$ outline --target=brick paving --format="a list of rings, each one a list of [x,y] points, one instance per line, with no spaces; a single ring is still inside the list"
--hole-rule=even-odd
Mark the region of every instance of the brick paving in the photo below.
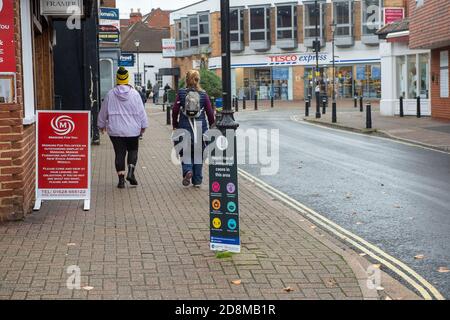
[[[45,202],[40,211],[30,215],[23,221],[0,225],[0,299],[363,299],[363,294],[354,270],[330,242],[310,228],[311,224],[302,220],[300,216],[242,179],[240,183],[241,229],[242,253],[228,258],[218,259],[209,249],[209,226],[207,184],[203,189],[185,188],[181,187],[180,168],[170,161],[170,128],[164,125],[165,115],[160,112],[155,114],[153,108],[150,118],[151,127],[141,144],[137,176],[140,183],[139,188],[116,189],[112,147],[107,137],[103,136],[101,145],[93,147],[93,182],[91,211],[83,212],[81,202]],[[75,264],[81,268],[81,286],[92,286],[92,290],[68,290],[66,284],[67,268]],[[237,279],[243,280],[239,286],[230,282]],[[285,292],[284,287],[291,287],[295,291]]]

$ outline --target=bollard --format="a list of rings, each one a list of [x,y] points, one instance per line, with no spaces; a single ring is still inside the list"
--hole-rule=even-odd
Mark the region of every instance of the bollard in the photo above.
[[[327,105],[325,104],[327,104],[326,99],[326,97],[323,97],[322,100],[322,114],[326,114],[326,109]]]
[[[360,100],[360,112],[363,112],[364,111],[363,106],[363,98],[361,95]]]
[[[166,109],[166,123],[167,125],[171,125],[171,107],[169,104]]]
[[[237,96],[235,99],[235,111],[238,112],[239,110],[239,100]]]
[[[309,117],[309,116],[310,100],[305,100],[305,116],[308,117]]]
[[[417,118],[421,118],[421,99],[419,95],[417,98]]]
[[[371,104],[369,101],[366,106],[366,129],[370,129],[372,128],[372,124],[371,109]]]
[[[332,104],[332,123],[336,123],[337,122],[337,118],[336,101],[333,101]]]
[[[357,103],[358,99],[356,95],[354,98],[354,108],[357,108]]]
[[[275,97],[271,96],[271,108],[275,107],[274,106],[274,98]]]
[[[258,110],[258,101],[256,93],[254,96],[254,110]]]
[[[165,110],[165,103],[163,103],[162,107],[163,105],[163,113]]]
[[[404,117],[404,106],[403,102],[404,103],[403,99],[404,99],[402,95],[400,98],[400,117]]]
[[[243,100],[243,108],[245,111],[246,107],[246,98],[244,95]]]

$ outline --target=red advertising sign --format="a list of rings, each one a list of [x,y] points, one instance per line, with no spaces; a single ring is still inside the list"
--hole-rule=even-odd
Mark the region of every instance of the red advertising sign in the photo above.
[[[404,8],[394,7],[388,7],[384,8],[384,21],[385,25],[388,24],[404,19]]]
[[[14,24],[14,8],[13,6],[14,0],[0,0],[0,73],[16,73],[15,47],[14,38],[15,31]]]
[[[37,180],[36,185],[37,189],[36,194],[37,202],[48,199],[51,200],[73,200],[77,199],[90,200],[90,112],[80,111],[70,111],[66,112],[52,111],[38,111],[37,116],[37,168],[36,172]]]

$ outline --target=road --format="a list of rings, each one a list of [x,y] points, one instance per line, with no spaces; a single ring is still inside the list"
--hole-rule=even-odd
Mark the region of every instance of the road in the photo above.
[[[450,273],[441,273],[437,271],[440,267],[450,267],[450,154],[443,153],[384,139],[324,128],[291,120],[294,111],[240,112],[236,117],[241,129],[279,129],[280,168],[278,174],[267,176],[261,175],[260,165],[240,165],[241,168],[325,216],[341,226],[365,239],[408,265],[437,288],[446,298],[450,298]],[[415,259],[414,256],[423,254],[425,259]],[[238,149],[243,152],[242,146]]]

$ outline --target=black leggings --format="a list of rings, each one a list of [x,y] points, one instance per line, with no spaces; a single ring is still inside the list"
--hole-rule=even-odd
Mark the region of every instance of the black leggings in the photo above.
[[[125,171],[125,158],[128,151],[127,162],[128,165],[132,164],[132,165],[136,166],[138,158],[139,137],[115,137],[111,136],[110,138],[112,142],[114,148],[115,154],[115,163],[116,171],[119,172]]]

